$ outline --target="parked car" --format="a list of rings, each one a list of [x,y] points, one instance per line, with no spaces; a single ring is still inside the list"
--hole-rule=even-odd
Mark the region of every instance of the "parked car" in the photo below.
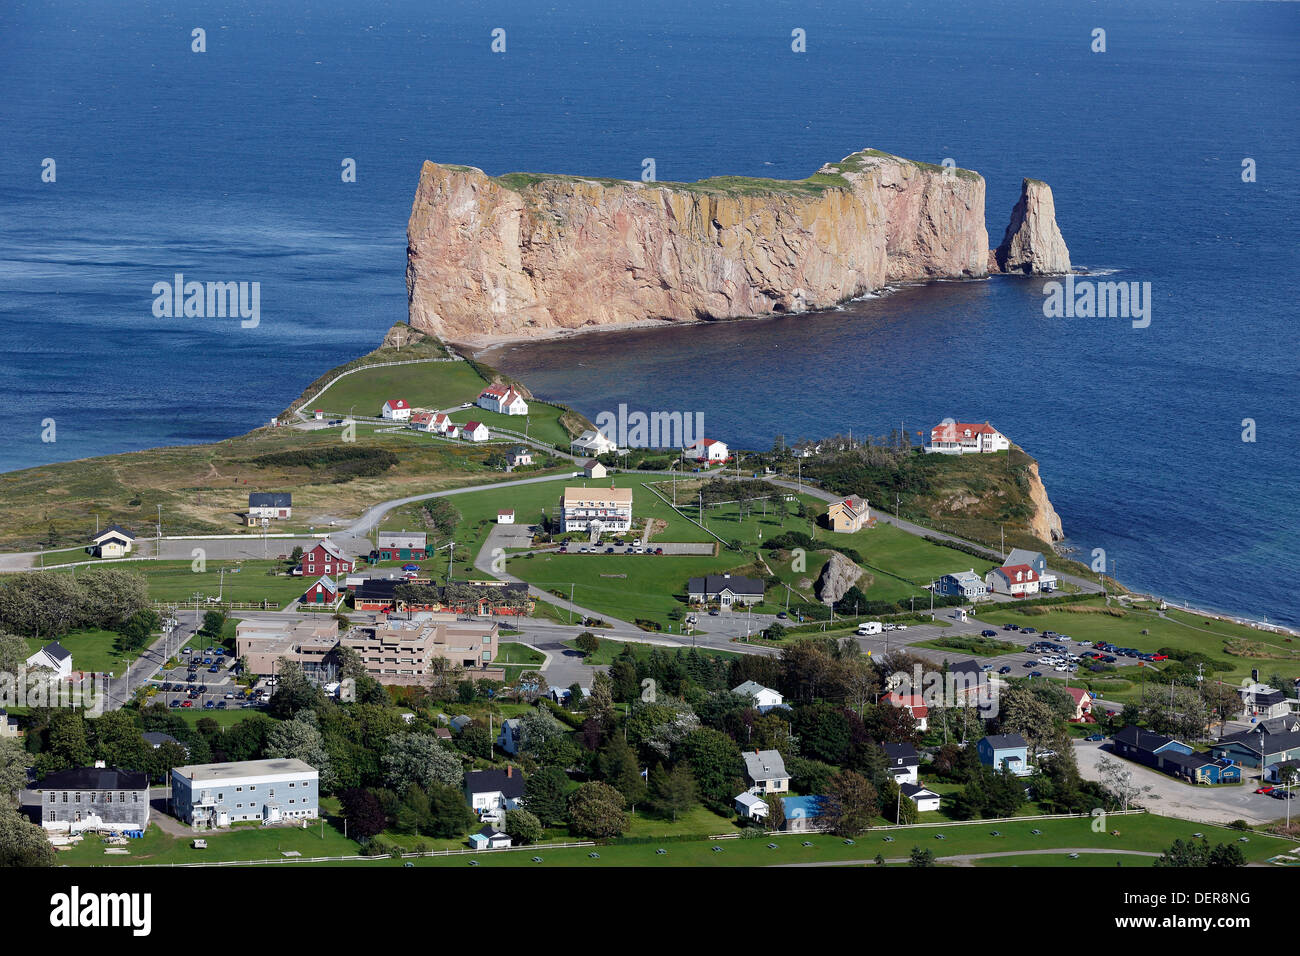
[[[1011,673],[1012,669],[1009,665],[1004,665],[998,669],[998,674],[1007,674]]]
[[[413,571],[417,572],[420,571],[420,566],[413,564],[407,564],[402,567],[402,571]]]
[[[991,638],[997,636],[997,631],[990,629],[986,629],[981,632],[981,637]]]
[[[226,709],[228,703],[224,700],[221,700],[216,703],[216,709]]]
[[[658,547],[653,551],[657,555],[662,555],[664,552],[662,547]]]
[[[1032,678],[1038,678],[1043,676],[1043,673],[1040,671],[1032,671],[1029,676]]]
[[[209,700],[205,702],[204,707],[206,709],[213,709],[215,705],[213,700]]]
[[[191,708],[193,705],[193,701],[188,699],[181,702],[181,707],[186,708]]]
[[[182,702],[179,698],[175,698],[170,701],[170,707],[175,708],[182,706]]]
[[[235,695],[229,692],[225,694],[225,699],[230,700],[234,699]]]
[[[1254,792],[1257,794],[1268,794],[1272,792],[1275,788],[1272,786],[1267,785],[1257,788]]]
[[[1104,735],[1099,733],[1095,733],[1084,738],[1088,741],[1094,742],[1101,741],[1105,739]]]

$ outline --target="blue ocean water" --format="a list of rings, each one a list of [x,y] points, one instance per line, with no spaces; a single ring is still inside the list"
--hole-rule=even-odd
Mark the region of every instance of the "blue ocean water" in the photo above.
[[[1152,325],[1139,331],[1122,320],[1045,320],[1040,281],[1008,279],[909,288],[820,315],[576,338],[502,351],[494,360],[591,415],[618,406],[705,409],[710,429],[740,445],[836,430],[922,429],[944,417],[991,421],[1041,460],[1044,479],[1075,547],[1104,547],[1124,580],[1175,598],[1300,624],[1295,600],[1300,378],[1291,274],[1297,250],[1300,4],[1172,0],[1162,4],[859,0],[624,3],[424,0],[164,4],[12,1],[0,8],[0,398],[7,413],[0,469],[237,434],[273,416],[322,371],[367,349],[405,312],[405,224],[421,160],[635,178],[650,156],[662,181],[730,173],[797,178],[862,146],[978,170],[987,178],[989,239],[996,244],[1026,174],[1053,184],[1059,220],[1075,261],[1117,280],[1152,282]],[[151,287],[179,272],[192,279],[261,282],[261,324],[248,330],[235,319],[155,319]],[[343,158],[357,160],[357,182],[340,181]],[[207,52],[190,52],[193,28],[206,30]],[[1258,441],[1241,442],[1242,419],[1257,421]],[[791,30],[806,31],[807,53],[791,52]],[[506,53],[490,51],[492,29],[506,30]],[[43,419],[56,419],[57,442],[41,442]],[[57,182],[40,181],[45,157],[56,160]],[[1255,160],[1257,182],[1242,182],[1242,159]],[[1090,51],[1096,28],[1106,30],[1106,52]]]

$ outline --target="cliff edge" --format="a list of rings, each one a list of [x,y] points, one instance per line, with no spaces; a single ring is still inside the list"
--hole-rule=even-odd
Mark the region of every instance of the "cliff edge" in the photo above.
[[[977,173],[921,163],[866,149],[799,181],[719,177],[694,183],[648,183],[570,176],[517,173],[492,178],[477,168],[424,163],[408,223],[407,281],[410,325],[448,340],[473,344],[540,336],[566,330],[797,312],[829,306],[896,281],[985,276],[988,270],[988,239],[984,221],[985,182]]]

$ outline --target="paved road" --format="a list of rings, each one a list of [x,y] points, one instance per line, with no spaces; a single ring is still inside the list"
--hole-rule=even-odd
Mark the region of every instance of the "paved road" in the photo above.
[[[1248,779],[1240,785],[1195,786],[1117,756],[1110,751],[1108,744],[1075,740],[1075,750],[1080,772],[1085,779],[1100,781],[1099,761],[1104,755],[1123,765],[1138,786],[1152,786],[1151,794],[1138,800],[1153,812],[1177,816],[1204,823],[1227,823],[1240,818],[1254,824],[1271,822],[1286,815],[1286,803],[1252,791],[1259,785],[1258,772],[1244,767]],[[1300,816],[1300,802],[1292,810],[1293,816]]]

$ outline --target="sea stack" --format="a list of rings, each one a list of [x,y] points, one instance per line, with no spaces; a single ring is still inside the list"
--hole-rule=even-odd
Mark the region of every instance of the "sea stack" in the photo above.
[[[1014,208],[1002,242],[990,255],[989,271],[1035,275],[1053,275],[1071,272],[1069,252],[1056,222],[1053,195],[1049,185],[1039,180],[1024,178],[1021,195]]]

